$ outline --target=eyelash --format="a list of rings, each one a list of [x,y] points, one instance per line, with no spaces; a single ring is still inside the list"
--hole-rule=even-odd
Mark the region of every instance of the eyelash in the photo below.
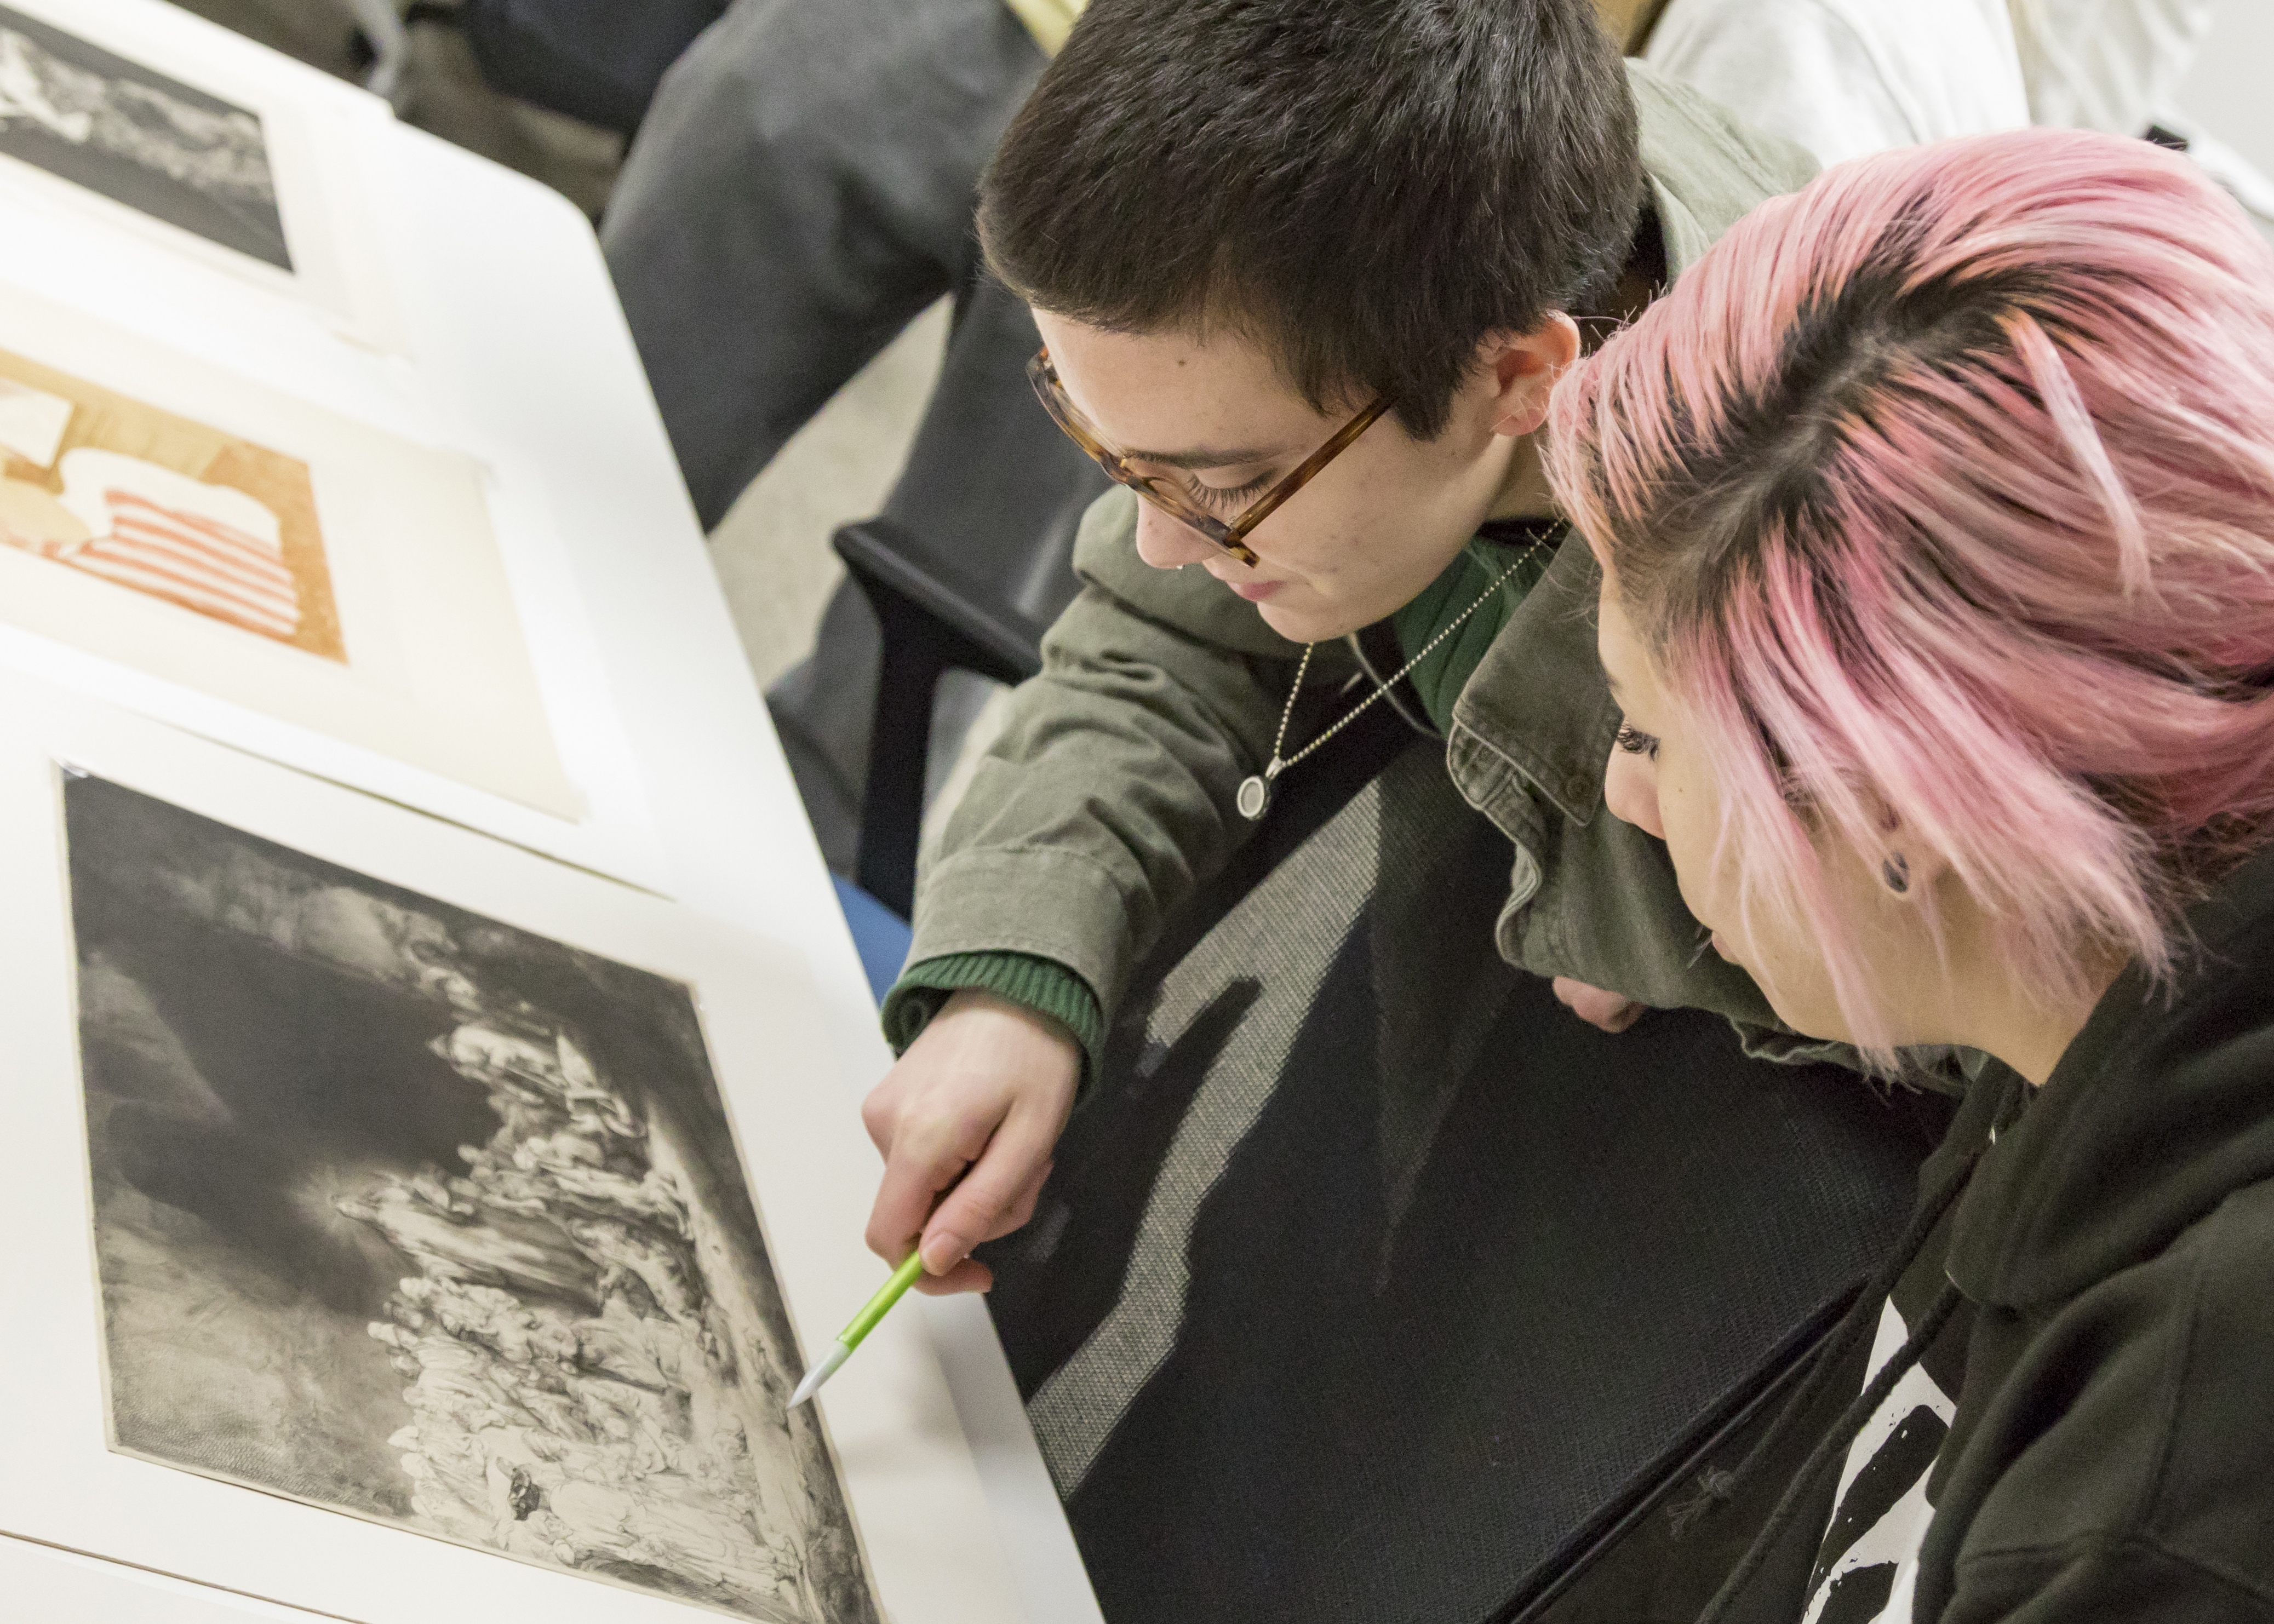
[[[1194,482],[1188,484],[1188,492],[1203,506],[1214,509],[1235,509],[1244,505],[1247,500],[1262,493],[1269,483],[1269,473],[1246,485],[1231,489],[1209,487]]]
[[[1623,723],[1615,738],[1615,748],[1627,753],[1644,756],[1655,762],[1659,752],[1660,740],[1655,736],[1645,733]]]

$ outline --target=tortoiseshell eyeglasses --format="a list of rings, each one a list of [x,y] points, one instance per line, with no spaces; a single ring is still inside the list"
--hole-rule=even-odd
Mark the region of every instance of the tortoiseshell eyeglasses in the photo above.
[[[1172,481],[1137,473],[1120,453],[1107,445],[1065,394],[1045,348],[1028,364],[1028,375],[1043,407],[1056,424],[1117,483],[1126,485],[1244,565],[1253,568],[1261,561],[1243,539],[1391,408],[1389,397],[1380,397],[1348,422],[1307,459],[1228,523],[1208,513]]]

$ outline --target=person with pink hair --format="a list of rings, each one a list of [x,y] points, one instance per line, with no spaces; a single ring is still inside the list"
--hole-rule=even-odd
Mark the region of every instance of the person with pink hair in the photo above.
[[[1959,1043],[1994,1056],[1926,1169],[1914,1224],[1765,1438],[1706,1491],[1725,1500],[1773,1461],[1789,1472],[1780,1501],[1706,1616],[1826,1620],[2274,1620],[2274,252],[2197,169],[2142,141],[2036,130],[1884,154],[1841,166],[1747,217],[1640,319],[1564,375],[1553,402],[1550,483],[1601,564],[1598,644],[1624,718],[1607,771],[1609,808],[1666,842],[1687,906],[1790,1025],[1893,1063],[1897,1045]]]

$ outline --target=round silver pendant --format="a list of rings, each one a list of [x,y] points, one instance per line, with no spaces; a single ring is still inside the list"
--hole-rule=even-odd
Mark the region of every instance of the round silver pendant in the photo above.
[[[1253,775],[1242,781],[1238,789],[1235,804],[1240,814],[1250,821],[1259,821],[1268,810],[1271,793],[1269,782],[1261,775]]]

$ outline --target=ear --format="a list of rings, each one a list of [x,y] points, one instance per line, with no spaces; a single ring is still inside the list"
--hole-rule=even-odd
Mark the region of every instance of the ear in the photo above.
[[[1875,788],[1866,786],[1862,795],[1879,832],[1879,843],[1875,849],[1860,853],[1873,868],[1890,899],[1910,900],[1933,888],[1952,869],[1947,857],[1917,839],[1905,838],[1911,833],[1908,823]]]
[[[1581,352],[1581,337],[1575,321],[1568,313],[1552,311],[1533,331],[1521,335],[1497,333],[1487,335],[1480,346],[1480,361],[1489,374],[1494,389],[1492,433],[1516,439],[1534,432],[1545,420],[1554,384]]]

